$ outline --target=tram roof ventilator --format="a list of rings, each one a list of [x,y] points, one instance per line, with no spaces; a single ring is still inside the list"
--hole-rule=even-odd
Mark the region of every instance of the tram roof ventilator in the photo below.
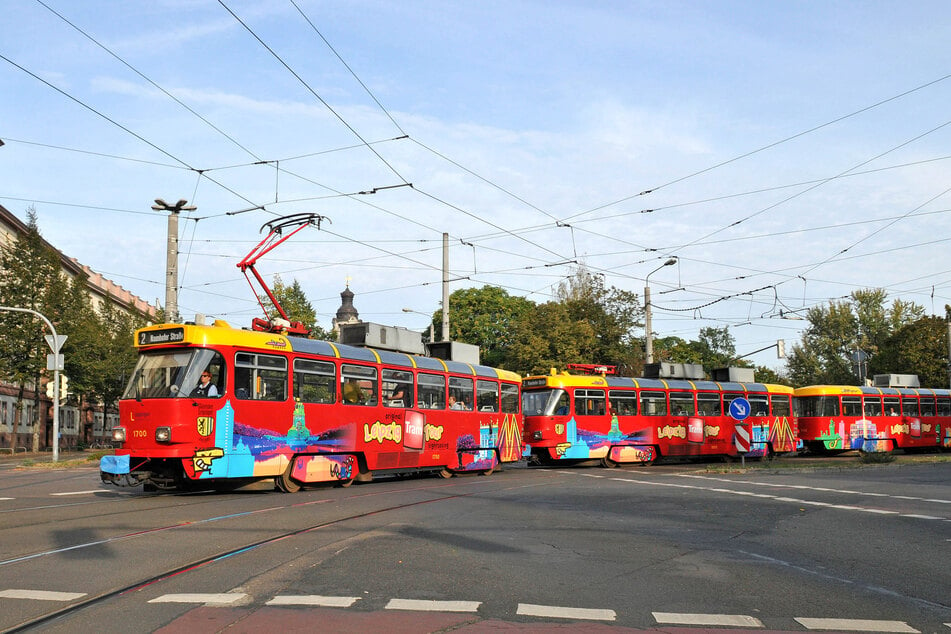
[[[701,380],[705,378],[704,370],[702,365],[698,364],[660,362],[645,365],[643,374],[644,378],[659,379],[676,379]]]
[[[360,322],[351,324],[340,324],[339,342],[343,344],[399,352],[473,364],[480,365],[480,348],[475,345],[450,341],[426,343],[422,342],[422,333],[403,328],[367,322]]]
[[[911,388],[919,388],[920,384],[918,375],[910,374],[876,374],[873,378],[873,387]]]

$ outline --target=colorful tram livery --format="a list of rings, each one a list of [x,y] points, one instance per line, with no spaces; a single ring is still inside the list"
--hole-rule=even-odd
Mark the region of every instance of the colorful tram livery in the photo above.
[[[101,479],[122,486],[145,485],[147,489],[228,488],[256,480],[272,479],[282,491],[296,491],[302,484],[322,482],[348,483],[372,478],[372,474],[432,471],[447,477],[460,472],[488,473],[501,463],[520,460],[522,452],[519,404],[520,379],[516,374],[483,366],[270,333],[238,330],[219,320],[213,326],[166,324],[137,330],[138,365],[119,404],[120,418],[113,437],[123,445],[101,461]],[[210,374],[214,389],[201,387],[202,374]]]
[[[740,445],[748,439],[748,457],[796,451],[795,421],[792,415],[792,387],[751,383],[672,380],[555,374],[522,379],[522,409],[525,423],[523,437],[527,451],[534,461],[543,464],[598,460],[605,466],[633,462],[648,463],[660,457],[678,456],[739,455],[736,427],[742,427]],[[744,399],[742,412],[750,415],[740,422],[730,416],[730,403],[736,399]]]
[[[810,386],[795,389],[794,401],[799,427],[799,436],[807,448],[815,452],[834,453],[854,449],[870,452],[888,452],[898,448],[911,451],[951,447],[951,391],[944,389],[869,387],[847,386]]]

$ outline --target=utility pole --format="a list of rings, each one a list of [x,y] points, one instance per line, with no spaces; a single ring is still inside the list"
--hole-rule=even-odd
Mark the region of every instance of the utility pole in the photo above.
[[[155,199],[155,204],[151,208],[157,211],[169,211],[168,221],[166,287],[166,297],[165,310],[167,323],[178,323],[178,237],[179,215],[180,211],[194,211],[198,207],[187,205],[187,200],[181,199],[174,205],[170,205],[162,199]]]
[[[449,233],[443,233],[443,273],[442,296],[442,341],[446,342],[450,341],[449,332],[449,254],[448,249]]]

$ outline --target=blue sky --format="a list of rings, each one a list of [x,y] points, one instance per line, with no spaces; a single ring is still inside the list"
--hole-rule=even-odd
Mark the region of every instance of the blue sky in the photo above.
[[[490,283],[543,303],[577,261],[604,275],[606,284],[641,294],[650,273],[656,335],[695,338],[700,328],[729,326],[741,355],[782,340],[797,342],[804,322],[786,318],[863,288],[885,288],[890,298],[916,302],[939,315],[951,300],[951,272],[947,262],[951,65],[951,6],[944,2],[336,2],[156,1],[148,3],[0,0],[6,29],[0,47],[0,203],[23,219],[29,206],[36,208],[42,233],[52,244],[143,298],[164,301],[166,217],[150,210],[153,198],[187,199],[199,209],[181,220],[180,313],[213,315],[243,326],[259,313],[251,289],[234,265],[261,239],[260,226],[282,214],[313,212],[330,219],[318,230],[308,229],[261,260],[259,272],[299,281],[328,328],[347,277],[363,320],[423,329],[426,319],[402,307],[430,314],[441,301],[441,233],[450,233],[451,290]],[[773,350],[752,357],[759,364],[782,367]],[[672,255],[679,264],[651,272]]]

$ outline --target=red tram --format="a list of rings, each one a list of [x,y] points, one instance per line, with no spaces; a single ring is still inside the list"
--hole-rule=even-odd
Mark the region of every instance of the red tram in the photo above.
[[[522,379],[522,408],[524,419],[524,442],[534,461],[547,465],[598,460],[607,467],[630,462],[649,463],[660,457],[728,455],[762,456],[795,451],[797,447],[796,426],[792,411],[792,387],[752,383],[649,379],[611,376],[581,376],[564,373]]]
[[[279,489],[291,493],[304,484],[330,481],[345,484],[377,474],[431,471],[447,477],[460,472],[490,473],[498,464],[521,459],[520,379],[517,374],[484,366],[290,336],[284,333],[238,330],[219,320],[212,325],[166,324],[139,329],[134,336],[139,355],[136,369],[119,403],[119,425],[112,431],[121,448],[101,459],[101,479],[122,486],[145,485],[147,489],[225,488],[271,478]]]
[[[951,448],[951,390],[942,389],[836,386],[823,385],[796,388],[794,399],[799,427],[799,436],[807,448],[815,452],[834,453],[855,449],[867,452],[889,452],[895,449],[910,451],[934,450],[940,447]]]

